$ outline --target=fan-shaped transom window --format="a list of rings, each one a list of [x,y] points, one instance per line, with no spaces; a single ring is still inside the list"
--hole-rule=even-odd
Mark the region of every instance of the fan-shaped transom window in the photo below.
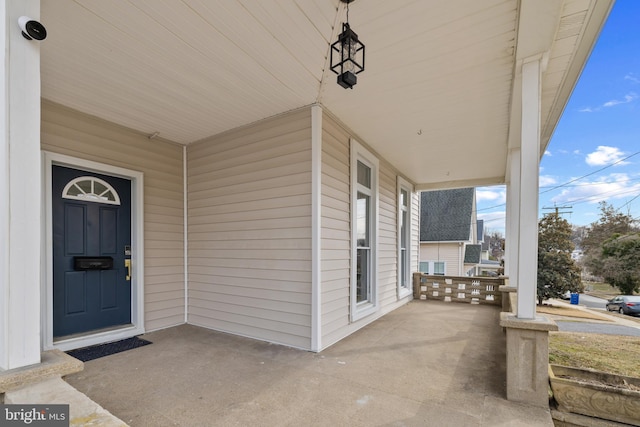
[[[64,187],[62,194],[62,198],[81,200],[91,202],[120,205],[120,199],[118,194],[112,186],[103,180],[99,178],[88,176],[82,176],[72,180]]]

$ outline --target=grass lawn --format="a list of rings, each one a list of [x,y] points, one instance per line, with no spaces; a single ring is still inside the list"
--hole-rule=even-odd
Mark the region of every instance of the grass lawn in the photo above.
[[[549,336],[549,363],[579,368],[588,368],[620,375],[636,377],[640,377],[640,337],[564,332],[551,332]]]
[[[620,295],[620,292],[618,288],[613,287],[606,283],[594,282],[583,282],[584,288],[586,293],[592,296],[601,298],[609,300],[618,295]]]
[[[566,317],[570,317],[582,319],[587,319],[603,321],[611,321],[611,318],[592,311],[582,310],[575,308],[570,308],[562,306],[545,305],[541,306],[537,306],[536,309],[537,313],[549,314],[552,315]]]

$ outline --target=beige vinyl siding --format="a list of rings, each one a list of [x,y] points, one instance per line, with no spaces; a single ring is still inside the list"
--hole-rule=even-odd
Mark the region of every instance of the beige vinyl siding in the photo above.
[[[325,347],[345,336],[345,328],[349,326],[351,237],[350,231],[350,161],[349,134],[332,119],[329,115],[325,114],[323,118],[322,148],[321,231],[321,294],[322,313],[321,318],[322,346]]]
[[[323,116],[322,158],[321,267],[321,296],[322,348],[327,347],[390,311],[409,301],[411,295],[398,301],[397,294],[397,202],[397,171],[383,159],[379,159],[379,205],[377,258],[378,262],[377,290],[378,311],[356,322],[350,322],[350,270],[351,266],[350,201],[350,134],[329,113]],[[419,196],[414,194],[413,209],[412,245],[415,255],[412,259],[412,269],[417,272],[418,254]]]
[[[136,132],[45,100],[42,104],[41,146],[43,150],[142,172],[144,176],[144,199],[145,275],[144,279],[145,329],[149,331],[184,323],[183,175],[182,147],[159,139],[151,140]]]
[[[387,162],[380,160],[379,177],[379,226],[378,237],[378,302],[380,309],[395,303],[397,299],[398,272],[397,267],[398,248],[397,221],[398,206],[397,187],[397,175]]]
[[[459,270],[461,264],[460,251],[460,246],[463,243],[455,242],[444,242],[440,243],[422,243],[420,253],[420,261],[445,261],[445,275],[457,276],[461,274]],[[461,256],[464,256],[463,251]]]
[[[304,109],[262,121],[188,146],[188,234],[189,284],[188,315],[189,323],[218,330],[306,349],[311,346],[311,109]]]
[[[411,262],[411,272],[419,272],[420,250],[419,234],[420,220],[420,204],[421,198],[419,192],[414,192],[412,200],[412,212],[411,219],[412,217],[411,246],[412,253]]]

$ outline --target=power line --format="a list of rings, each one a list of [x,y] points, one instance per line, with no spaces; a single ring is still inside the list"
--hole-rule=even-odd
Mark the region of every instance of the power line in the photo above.
[[[539,193],[539,194],[543,194],[556,189],[561,188],[567,185],[582,179],[600,172],[604,170],[614,166],[617,164],[621,163],[630,158],[640,154],[640,151],[632,154],[609,165],[590,173],[574,179]]]
[[[634,193],[638,191],[638,188],[635,187],[630,189],[624,189],[624,191],[612,192],[606,191],[597,193],[578,199],[570,200],[570,202],[576,204],[588,202],[592,201],[596,198],[600,196],[608,195],[608,197],[616,196],[620,196],[629,193]],[[477,209],[476,212],[481,212],[501,207],[506,206],[506,203],[500,204],[483,208]],[[612,184],[614,183],[591,183],[580,185],[583,186],[591,186]],[[636,180],[624,180],[622,181],[618,181],[615,183],[622,183]]]
[[[569,201],[574,204],[578,204],[591,202],[595,202],[601,196],[608,195],[608,197],[612,197],[621,196],[630,193],[636,193],[638,190],[638,188],[634,188],[630,189],[627,189],[624,191],[610,193],[606,191],[590,195],[579,199]]]
[[[583,187],[594,186],[598,185],[609,184],[608,182],[589,182],[589,183],[570,185],[571,184],[563,185],[563,187]],[[640,181],[640,178],[635,178],[633,179],[629,178],[631,179],[617,180],[614,182],[619,183],[626,183],[634,181]],[[553,186],[542,186],[539,188],[550,188]]]
[[[639,154],[640,154],[640,150],[624,158],[620,159],[613,163],[597,170],[587,174],[571,180],[559,185],[551,187],[544,191],[539,192],[539,195],[561,188],[569,186],[572,183],[593,175],[623,162]],[[503,203],[501,204],[476,210],[477,212],[491,209],[504,206],[507,204]],[[582,184],[585,185],[600,185],[603,183],[590,183],[588,184]],[[618,181],[621,182],[632,181],[630,180]]]
[[[487,210],[499,207],[506,206],[506,203],[502,203],[502,204],[497,205],[485,208],[480,209],[476,209],[476,212],[484,211]]]
[[[626,206],[630,205],[631,201],[632,202],[639,197],[640,197],[640,193],[634,197],[626,203],[619,208],[620,209],[624,208]]]

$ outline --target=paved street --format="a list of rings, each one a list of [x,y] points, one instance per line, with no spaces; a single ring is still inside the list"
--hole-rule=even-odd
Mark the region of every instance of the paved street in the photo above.
[[[560,331],[604,334],[633,336],[640,337],[640,322],[636,322],[631,316],[624,316],[611,313],[605,316],[613,322],[597,322],[583,320],[563,318],[556,318],[555,320]],[[579,301],[579,305],[570,305],[567,301],[555,300],[554,304],[561,306],[570,307],[588,312],[591,311],[604,314],[605,306],[607,300],[582,294],[580,294]]]
[[[585,294],[579,294],[579,304],[583,305],[590,308],[603,309],[604,311],[607,300],[605,299],[595,297]]]
[[[559,330],[565,332],[578,332],[617,335],[635,336],[640,337],[640,328],[636,328],[628,326],[604,323],[577,322],[573,321],[564,321],[556,320]]]

